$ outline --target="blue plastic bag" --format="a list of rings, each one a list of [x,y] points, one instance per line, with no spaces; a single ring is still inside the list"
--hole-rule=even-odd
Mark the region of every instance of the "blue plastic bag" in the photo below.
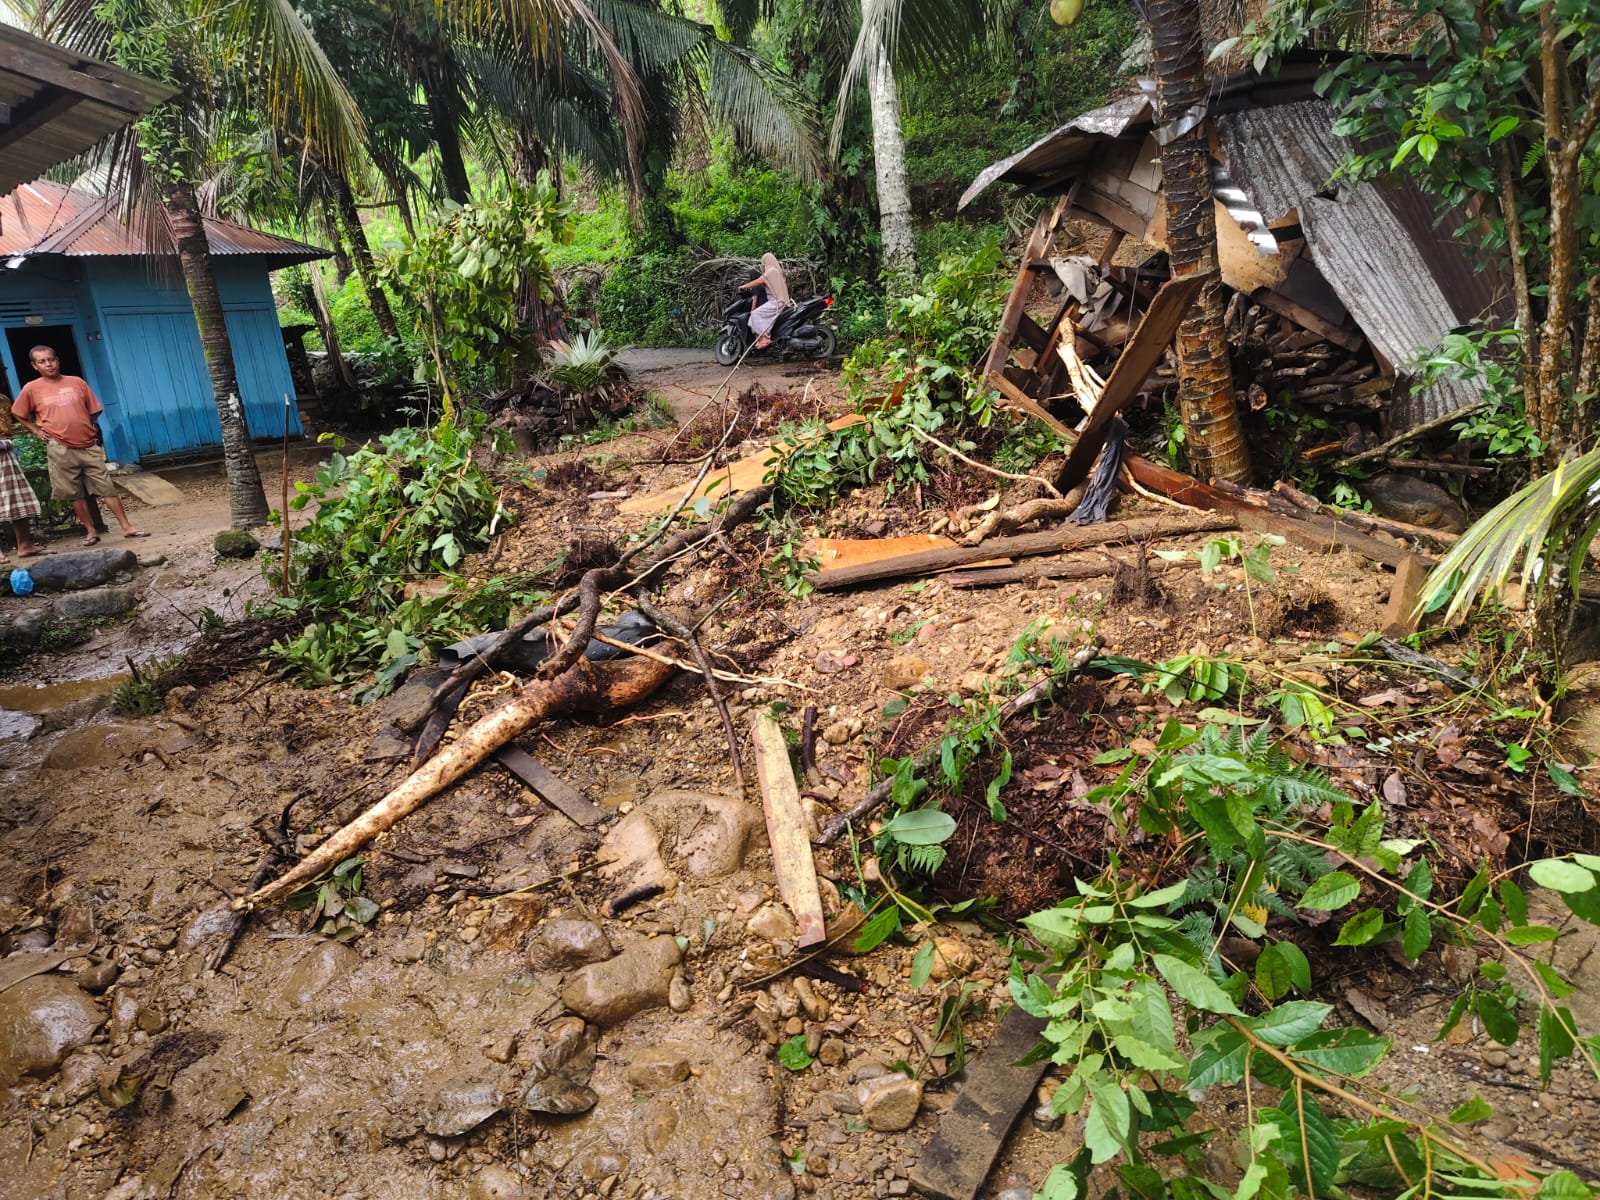
[[[11,590],[14,595],[21,596],[31,594],[34,589],[34,582],[30,574],[26,569],[18,568],[11,571],[9,581]]]

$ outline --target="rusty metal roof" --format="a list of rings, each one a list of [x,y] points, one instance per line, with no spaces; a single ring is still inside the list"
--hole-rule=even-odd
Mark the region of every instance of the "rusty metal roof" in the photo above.
[[[5,192],[86,151],[172,95],[176,89],[67,50],[11,26],[0,24],[0,187]]]
[[[119,218],[114,201],[41,179],[22,185],[0,201],[0,256],[25,255],[64,255],[69,257],[171,255],[176,251],[161,245]],[[331,251],[220,219],[206,218],[204,222],[211,253],[221,256],[260,256],[270,259],[269,270],[331,256]]]

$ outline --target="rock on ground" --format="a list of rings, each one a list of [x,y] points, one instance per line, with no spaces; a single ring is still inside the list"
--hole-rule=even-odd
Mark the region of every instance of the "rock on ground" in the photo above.
[[[677,943],[672,937],[653,937],[629,946],[613,959],[583,967],[568,982],[560,996],[567,1008],[604,1027],[614,1025],[642,1011],[667,1005],[673,969],[682,957]]]
[[[8,1086],[24,1075],[52,1072],[67,1053],[87,1043],[106,1019],[94,1000],[71,982],[57,976],[37,976],[17,984],[0,995],[0,1086]]]

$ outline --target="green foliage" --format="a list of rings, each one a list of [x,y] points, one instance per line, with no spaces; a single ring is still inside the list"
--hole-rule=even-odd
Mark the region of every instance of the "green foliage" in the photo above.
[[[886,335],[862,344],[844,363],[845,383],[868,420],[831,432],[816,422],[779,431],[781,436],[801,447],[775,468],[772,479],[784,504],[818,508],[849,487],[862,486],[886,474],[890,491],[927,481],[927,442],[916,431],[947,438],[970,426],[987,428],[993,417],[992,393],[979,386],[973,367],[990,343],[1004,284],[999,246],[990,241],[968,258],[947,260],[925,278],[920,290],[890,301]],[[886,394],[893,399],[890,407],[875,399]]]
[[[593,265],[599,266],[628,258],[632,250],[630,228],[625,198],[619,189],[609,189],[600,193],[592,208],[576,208],[571,215],[571,239],[550,247],[547,257],[553,270],[558,271],[576,266]]]
[[[383,694],[424,654],[464,635],[503,623],[515,607],[543,599],[516,576],[470,581],[454,573],[466,555],[485,546],[501,514],[491,482],[471,458],[477,427],[446,424],[431,432],[402,428],[349,456],[337,451],[317,472],[312,483],[299,483],[290,507],[299,510],[315,499],[320,504],[311,523],[293,533],[289,594],[269,601],[269,609],[302,617],[309,623],[301,635],[271,648],[313,685],[346,684],[378,667],[378,681],[362,695],[367,700]],[[276,584],[282,564],[275,557],[262,565],[265,576]],[[443,579],[448,586],[407,590],[407,585]]]
[[[181,656],[174,655],[158,659],[140,666],[130,662],[130,675],[111,690],[113,709],[122,716],[143,716],[152,715],[162,710],[166,694],[177,684],[182,663]]]
[[[1537,458],[1544,446],[1527,418],[1516,374],[1516,364],[1522,345],[1514,330],[1477,330],[1447,334],[1426,364],[1424,379],[1428,384],[1447,374],[1471,379],[1481,388],[1484,407],[1451,427],[1465,441],[1478,444],[1489,458],[1497,460]]]
[[[359,855],[341,862],[328,873],[294,893],[284,902],[290,910],[309,910],[313,923],[320,922],[319,932],[335,941],[346,942],[359,935],[363,929],[380,911],[378,904],[362,894],[364,857]]]
[[[554,280],[542,247],[570,237],[570,210],[551,187],[527,188],[512,184],[505,199],[482,204],[447,204],[379,266],[386,285],[416,299],[409,311],[414,339],[424,351],[423,371],[441,388],[448,402],[464,368],[485,367],[494,383],[504,382],[517,369],[528,369],[536,359],[530,335],[523,328],[518,315],[518,293],[529,287],[546,300],[554,299]]]
[[[710,170],[696,177],[669,176],[678,197],[669,204],[686,239],[717,257],[759,258],[764,253],[775,253],[781,261],[815,257],[821,250],[814,210],[805,189],[791,176],[774,170],[732,167],[717,161]]]
[[[816,1059],[807,1050],[807,1038],[805,1034],[799,1034],[780,1044],[777,1051],[777,1058],[781,1065],[794,1072],[806,1070]]]
[[[1083,1152],[1051,1173],[1046,1195],[1083,1197],[1090,1166],[1110,1163],[1135,1195],[1221,1195],[1207,1179],[1204,1147],[1218,1131],[1193,1129],[1196,1095],[1220,1084],[1259,1088],[1230,1150],[1246,1168],[1236,1196],[1334,1195],[1355,1184],[1381,1194],[1521,1195],[1451,1126],[1490,1115],[1481,1100],[1443,1118],[1366,1086],[1361,1079],[1391,1051],[1390,1042],[1363,1029],[1331,1025],[1332,1005],[1287,996],[1314,986],[1309,959],[1288,935],[1302,911],[1342,911],[1370,892],[1382,901],[1345,919],[1336,944],[1351,946],[1398,938],[1403,955],[1413,960],[1438,938],[1485,941],[1493,950],[1447,1017],[1445,1032],[1470,1010],[1502,1043],[1517,1039],[1526,1009],[1538,1035],[1541,1076],[1547,1080],[1553,1062],[1576,1053],[1597,1068],[1595,1043],[1581,1039],[1560,1000],[1571,987],[1545,963],[1522,957],[1516,948],[1554,940],[1557,929],[1529,924],[1526,899],[1512,880],[1492,881],[1485,869],[1452,904],[1432,900],[1433,880],[1418,841],[1386,838],[1380,803],[1359,807],[1319,774],[1296,765],[1264,735],[1190,729],[1169,723],[1154,754],[1090,796],[1181,848],[1177,880],[1157,888],[1123,875],[1116,863],[1093,882],[1077,881],[1077,895],[1023,922],[1051,957],[1035,974],[1014,962],[1010,990],[1019,1008],[1048,1022],[1035,1057],[1048,1057],[1068,1072],[1051,1101],[1056,1113],[1083,1115]],[[1557,890],[1576,916],[1600,924],[1600,857],[1578,855],[1532,864],[1532,878]],[[1219,951],[1226,934],[1257,943],[1254,972],[1238,971]],[[1577,1181],[1562,1174],[1542,1184],[1563,1196]],[[1188,1037],[1180,1048],[1172,998]],[[1328,871],[1330,857],[1349,868]]]
[[[648,346],[710,345],[716,329],[699,327],[690,320],[677,296],[692,267],[692,255],[685,249],[670,252],[652,251],[638,252],[619,262],[600,284],[595,299],[597,319],[609,337],[620,343]]]

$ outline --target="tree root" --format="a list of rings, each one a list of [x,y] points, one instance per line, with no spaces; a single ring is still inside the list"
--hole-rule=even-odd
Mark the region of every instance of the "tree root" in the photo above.
[[[564,712],[603,712],[638,704],[667,682],[676,668],[650,659],[637,658],[620,665],[577,664],[553,679],[536,679],[525,685],[515,697],[468,728],[457,741],[405,779],[381,800],[331,836],[280,878],[233,903],[236,910],[282,899],[328,871],[468,772],[538,721]]]
[[[1043,498],[1029,501],[1007,510],[990,512],[979,525],[963,538],[962,545],[977,546],[991,536],[1009,533],[1034,522],[1068,517],[1076,509],[1082,494],[1082,488],[1075,488],[1064,498]]]

